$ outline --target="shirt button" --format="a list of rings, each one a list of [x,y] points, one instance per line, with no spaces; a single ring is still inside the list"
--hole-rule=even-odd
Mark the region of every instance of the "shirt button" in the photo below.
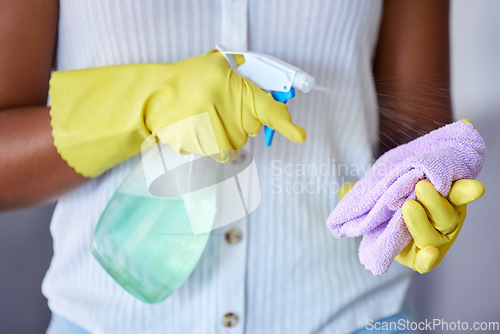
[[[232,228],[226,232],[225,237],[226,240],[228,244],[235,244],[239,243],[242,239],[242,231],[236,228]]]
[[[239,321],[239,317],[235,314],[230,312],[224,315],[222,319],[222,324],[226,327],[233,327],[237,325]]]

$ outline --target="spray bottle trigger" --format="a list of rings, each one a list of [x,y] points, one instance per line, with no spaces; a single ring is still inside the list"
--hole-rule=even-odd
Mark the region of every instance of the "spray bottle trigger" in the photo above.
[[[275,91],[271,93],[272,96],[276,101],[281,102],[286,104],[286,102],[295,96],[295,90],[293,87],[287,92]],[[266,126],[265,127],[265,132],[264,130],[265,140],[265,146],[268,147],[271,145],[273,138],[274,134],[274,130]]]

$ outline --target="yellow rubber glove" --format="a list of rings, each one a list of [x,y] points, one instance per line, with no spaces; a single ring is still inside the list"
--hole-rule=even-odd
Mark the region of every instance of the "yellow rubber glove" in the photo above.
[[[418,201],[409,200],[404,203],[402,211],[405,222],[413,238],[406,247],[395,259],[400,263],[415,270],[422,274],[430,271],[437,267],[458,236],[466,216],[466,204],[480,198],[485,193],[485,187],[480,181],[464,179],[454,182],[447,198],[440,195],[429,180],[423,180],[418,182],[415,189]],[[349,190],[356,184],[347,182],[340,187],[337,195],[339,202]]]
[[[263,125],[269,126],[295,142],[304,142],[306,135],[305,130],[291,122],[291,117],[285,104],[275,101],[270,95],[232,71],[224,57],[218,51],[214,50],[203,55],[172,63],[122,65],[71,71],[54,72],[50,82],[50,101],[54,144],[62,157],[79,173],[87,177],[96,177],[126,159],[140,152],[143,141],[153,134],[162,142],[170,145],[181,154],[194,153],[215,157],[221,161],[227,161],[232,153],[246,143],[248,136],[255,136]]]
[[[407,246],[395,259],[400,263],[415,270],[422,274],[430,271],[437,267],[459,234],[466,216],[466,204],[480,198],[484,193],[485,189],[483,184],[475,180],[463,179],[454,182],[447,198],[440,195],[435,189],[431,182],[427,180],[423,180],[417,183],[415,190],[417,197],[417,201],[409,200],[404,203],[402,210],[405,222],[413,238]]]
[[[352,188],[357,183],[355,182],[349,182],[342,184],[339,188],[339,189],[337,193],[337,197],[338,201],[342,200],[342,199]]]

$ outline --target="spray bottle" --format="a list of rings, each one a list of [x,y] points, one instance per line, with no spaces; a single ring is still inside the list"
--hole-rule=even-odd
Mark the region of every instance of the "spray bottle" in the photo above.
[[[245,175],[254,192],[257,174],[253,158],[242,164],[219,163],[208,157],[178,154],[169,146],[159,142],[151,135],[143,144],[144,149],[141,153],[141,159],[116,191],[102,214],[95,230],[91,250],[93,255],[114,280],[135,297],[147,303],[158,303],[179,289],[191,274],[205,249],[211,230],[231,223],[247,215],[260,204],[260,189],[257,203],[243,203],[246,207],[242,216],[235,215],[235,204],[223,199],[239,197],[227,193],[227,181],[233,178],[239,185],[240,193],[248,185],[242,184]],[[294,96],[294,87],[308,93],[314,85],[314,79],[305,72],[278,59],[264,54],[249,52],[235,52],[217,44],[217,49],[222,53],[234,71],[266,91],[270,91],[275,99],[284,103]],[[272,143],[273,129],[265,129],[266,147]],[[248,178],[249,172],[254,175]]]
[[[227,49],[223,45],[217,44],[216,47],[224,56],[233,70],[244,78],[250,81],[266,91],[270,92],[274,99],[280,102],[285,103],[295,96],[295,87],[306,94],[314,88],[314,78],[302,70],[279,59],[268,55],[256,52],[239,52]],[[266,148],[271,145],[274,134],[274,130],[266,126],[264,130]]]

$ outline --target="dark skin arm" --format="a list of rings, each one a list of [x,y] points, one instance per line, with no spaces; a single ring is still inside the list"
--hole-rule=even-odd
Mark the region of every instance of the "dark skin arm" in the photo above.
[[[51,132],[49,109],[46,105],[49,79],[53,63],[57,32],[58,14],[58,0],[0,0],[0,44],[3,50],[0,55],[0,210],[20,208],[47,202],[76,186],[83,183],[85,179],[74,171],[60,156],[54,147]]]
[[[23,0],[0,0],[0,44],[6,52],[0,53],[0,171],[0,210],[24,207],[46,202],[83,183],[85,179],[66,164],[55,150],[51,134],[49,108],[45,106],[57,32],[58,0],[33,1]],[[448,1],[436,0],[385,0],[383,18],[374,66],[374,72],[380,108],[380,153],[451,121],[451,114],[449,90],[448,19]]]
[[[385,0],[379,38],[374,65],[374,74],[380,112],[379,132],[380,136],[378,155],[396,146],[407,142],[417,137],[452,121],[449,81],[449,0]]]

